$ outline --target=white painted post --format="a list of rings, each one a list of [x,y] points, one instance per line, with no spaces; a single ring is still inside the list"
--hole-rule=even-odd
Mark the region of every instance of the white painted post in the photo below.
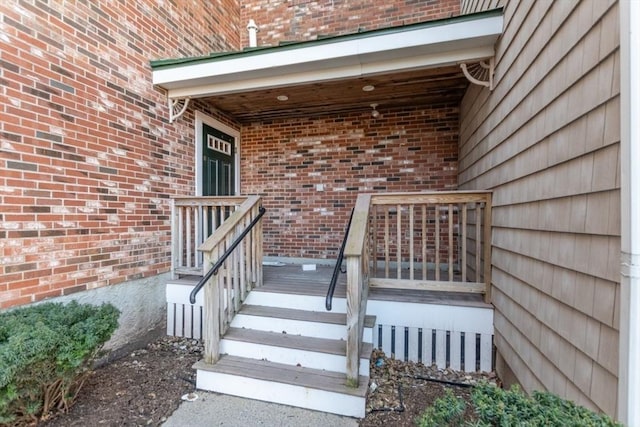
[[[637,118],[640,114],[640,3],[634,0],[621,0],[620,5],[620,62],[621,77],[620,81],[621,119],[621,279],[618,388],[618,409],[617,418],[625,425],[633,426],[640,425],[640,129]]]

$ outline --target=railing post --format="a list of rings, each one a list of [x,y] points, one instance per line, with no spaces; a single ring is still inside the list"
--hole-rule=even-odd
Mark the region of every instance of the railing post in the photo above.
[[[174,199],[171,199],[171,279],[173,280],[177,279],[177,274],[176,270],[178,265],[178,241],[181,237],[178,232],[178,221],[177,217],[178,215],[177,211],[176,202]]]
[[[366,310],[368,290],[368,262],[369,222],[371,194],[361,194],[357,198],[352,217],[350,229],[344,251],[347,267],[347,334],[346,353],[347,363],[346,367],[347,385],[354,387],[359,387],[359,371],[360,355],[364,317]]]
[[[220,327],[220,289],[218,285],[218,278],[215,276],[209,280],[204,289],[204,314],[203,337],[205,346],[204,351],[204,359],[205,363],[212,364],[216,363],[219,357]],[[211,256],[211,252],[204,252],[204,265],[211,268],[213,261]]]
[[[491,278],[492,256],[492,241],[491,243],[492,235],[492,196],[490,193],[486,195],[484,218],[484,234],[483,238],[484,242],[484,267],[483,278],[485,285],[485,294],[484,298],[486,303],[491,303]]]
[[[347,345],[346,352],[347,364],[346,368],[347,382],[349,386],[357,387],[359,382],[359,369],[360,337],[360,319],[361,291],[362,287],[361,283],[362,261],[360,256],[347,256],[346,260],[347,268],[347,293],[346,297],[347,309]]]
[[[261,220],[257,225],[256,253],[256,257],[257,277],[256,287],[259,287],[263,285],[263,223]]]

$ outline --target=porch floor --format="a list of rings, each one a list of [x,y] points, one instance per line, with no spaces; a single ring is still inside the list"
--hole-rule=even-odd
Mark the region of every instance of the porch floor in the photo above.
[[[298,264],[286,264],[281,266],[263,265],[263,272],[264,283],[260,290],[266,292],[283,292],[293,294],[321,296],[326,295],[333,271],[333,266],[317,265],[315,270],[303,271],[302,266]],[[371,288],[369,292],[369,299],[377,300],[431,304],[451,305],[490,308],[493,306],[484,302],[483,295],[475,293],[451,292],[393,289]],[[340,273],[334,295],[337,298],[346,298],[346,286],[347,274]]]

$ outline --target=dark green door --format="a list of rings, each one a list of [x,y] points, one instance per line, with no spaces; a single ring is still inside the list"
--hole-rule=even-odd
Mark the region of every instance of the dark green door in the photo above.
[[[234,137],[205,124],[203,125],[203,196],[226,196],[235,194],[234,184],[235,178],[234,163],[235,141]]]

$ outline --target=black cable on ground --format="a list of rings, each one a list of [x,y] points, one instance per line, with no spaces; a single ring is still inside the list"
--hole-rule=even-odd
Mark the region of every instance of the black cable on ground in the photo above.
[[[195,386],[196,385],[196,381],[192,379],[185,377],[181,377],[179,378]]]
[[[473,384],[463,383],[437,379],[418,375],[414,375],[416,376],[412,376],[412,378],[428,381],[454,386],[466,388],[474,387],[475,385]]]

